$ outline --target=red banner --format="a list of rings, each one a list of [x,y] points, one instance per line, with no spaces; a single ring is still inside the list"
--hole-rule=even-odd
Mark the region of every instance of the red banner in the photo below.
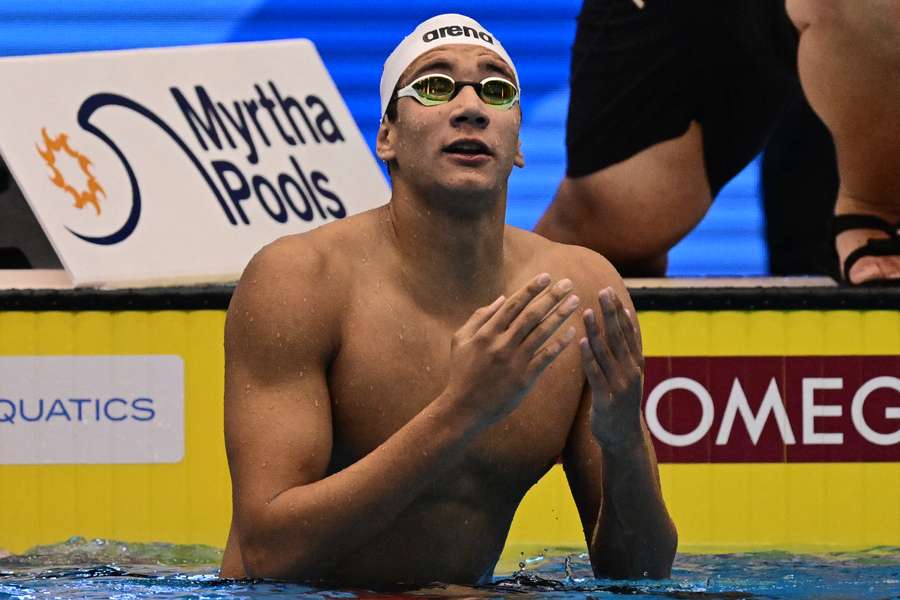
[[[786,357],[741,357],[649,357],[646,362],[643,408],[660,462],[692,463],[703,462],[900,462],[900,356]]]

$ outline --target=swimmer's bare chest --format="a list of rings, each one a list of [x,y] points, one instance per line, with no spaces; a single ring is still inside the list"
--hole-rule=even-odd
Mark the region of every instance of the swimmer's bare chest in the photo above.
[[[515,412],[478,436],[461,460],[447,471],[400,516],[389,533],[341,565],[343,578],[356,569],[361,580],[376,575],[409,580],[438,567],[442,581],[474,579],[491,570],[504,542],[514,511],[525,492],[542,476],[562,452],[577,411],[584,381],[576,349],[569,348],[545,373]],[[450,339],[463,322],[445,322],[424,313],[400,292],[387,290],[380,299],[358,302],[345,319],[340,351],[329,369],[329,389],[332,407],[333,447],[330,471],[335,472],[361,459],[403,426],[444,391],[450,368]]]

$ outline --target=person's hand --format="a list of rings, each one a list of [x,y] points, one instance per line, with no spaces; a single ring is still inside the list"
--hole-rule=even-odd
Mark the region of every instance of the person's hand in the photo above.
[[[452,337],[449,381],[446,390],[462,410],[469,411],[484,425],[490,425],[505,417],[516,408],[540,375],[574,339],[575,330],[572,326],[551,342],[547,342],[567,318],[572,315],[579,305],[579,298],[571,293],[573,285],[569,279],[562,279],[548,289],[550,276],[542,273],[509,298],[500,297],[490,305],[477,310]]]
[[[605,449],[614,450],[641,442],[643,438],[640,411],[644,362],[638,340],[637,327],[633,316],[624,307],[621,301],[610,287],[599,292],[599,302],[602,314],[600,318],[589,308],[582,313],[587,336],[580,340],[582,364],[592,390],[591,429],[598,443]]]

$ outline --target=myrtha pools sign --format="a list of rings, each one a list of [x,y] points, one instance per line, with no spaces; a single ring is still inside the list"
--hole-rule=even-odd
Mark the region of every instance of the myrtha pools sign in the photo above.
[[[8,93],[0,95],[0,151],[75,285],[236,279],[255,250],[279,236],[306,230],[385,203],[390,194],[385,180],[312,43],[296,39],[292,41],[10,58],[0,60],[0,76]]]
[[[172,355],[146,355],[142,356],[30,356],[0,357],[0,464],[99,464],[122,463],[174,463],[182,460],[184,453],[184,365],[181,357]]]

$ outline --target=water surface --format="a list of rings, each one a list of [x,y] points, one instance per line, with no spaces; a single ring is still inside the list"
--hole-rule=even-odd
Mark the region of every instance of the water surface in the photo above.
[[[432,585],[424,588],[383,591],[322,589],[307,585],[262,581],[219,581],[216,571],[221,551],[210,547],[166,544],[128,544],[116,541],[73,539],[61,544],[35,548],[23,555],[0,558],[0,599],[83,598],[93,600],[105,599],[166,598],[180,600],[266,598],[278,599],[377,598],[494,598],[564,600],[594,600],[623,597],[639,599],[659,598],[696,599],[900,599],[900,547],[880,547],[853,553],[794,554],[774,551],[730,554],[678,554],[671,578],[661,581],[624,581],[593,578],[587,555],[576,549],[552,548],[523,554],[520,559],[507,554],[498,566],[493,584],[484,586]]]

